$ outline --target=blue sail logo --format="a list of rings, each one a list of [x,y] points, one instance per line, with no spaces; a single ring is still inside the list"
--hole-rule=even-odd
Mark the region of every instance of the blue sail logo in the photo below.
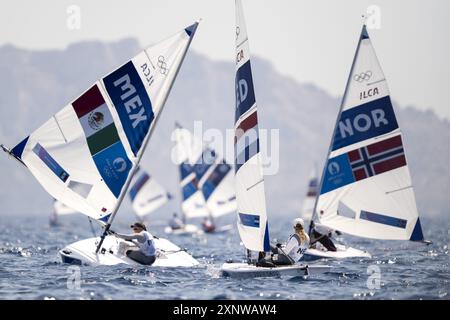
[[[347,110],[343,111],[338,122],[333,142],[333,151],[352,144],[385,134],[389,133],[398,128],[398,125],[389,95],[382,98],[354,107]]]

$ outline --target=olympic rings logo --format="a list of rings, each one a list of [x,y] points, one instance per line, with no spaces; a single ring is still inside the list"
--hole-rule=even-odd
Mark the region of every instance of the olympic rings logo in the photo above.
[[[366,81],[370,80],[373,74],[372,71],[368,71],[358,74],[354,75],[353,79],[358,82],[361,83],[365,81]]]
[[[161,55],[158,57],[158,61],[157,64],[159,68],[161,74],[166,75],[167,75],[168,71],[167,63],[165,61],[165,57]]]

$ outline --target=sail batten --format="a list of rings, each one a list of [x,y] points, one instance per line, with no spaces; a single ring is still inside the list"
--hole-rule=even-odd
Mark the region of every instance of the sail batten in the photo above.
[[[364,24],[360,37],[330,145],[326,163],[324,167],[314,213],[314,219],[329,227],[352,235],[376,239],[408,240],[413,239],[423,240],[416,203],[403,142],[403,138],[390,97],[388,86],[365,25]]]

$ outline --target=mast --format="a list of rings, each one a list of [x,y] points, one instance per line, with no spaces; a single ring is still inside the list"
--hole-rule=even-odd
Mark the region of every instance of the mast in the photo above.
[[[320,184],[319,184],[312,215],[309,227],[308,234],[311,234],[313,221],[315,221],[317,217],[317,206],[322,187],[325,174],[326,166],[327,163],[332,150],[334,138],[338,123],[340,119],[340,115],[342,112],[347,96],[349,84],[351,80],[355,65],[357,55],[360,49],[361,40],[364,35],[367,34],[366,26],[366,22],[364,21],[361,33],[351,67],[348,77],[344,94],[341,100],[341,103],[339,109],[338,115],[336,119],[329,146],[323,167],[322,173],[320,179]]]

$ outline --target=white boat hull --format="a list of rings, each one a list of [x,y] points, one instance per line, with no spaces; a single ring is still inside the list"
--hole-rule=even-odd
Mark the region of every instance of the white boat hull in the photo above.
[[[323,265],[308,265],[304,264],[287,266],[281,266],[273,268],[259,267],[245,263],[224,263],[221,268],[221,275],[236,278],[268,277],[274,277],[287,276],[292,277],[314,275],[321,274],[330,271],[331,266]]]
[[[129,242],[111,235],[106,237],[98,254],[95,253],[100,238],[91,238],[79,241],[72,244],[59,251],[63,263],[95,265],[112,265],[123,264],[139,266],[140,264],[128,258],[124,252],[120,252],[120,246],[132,244]],[[185,251],[168,240],[163,238],[159,238],[154,240],[158,252],[156,260],[151,266],[168,267],[190,267],[198,265],[198,261]]]
[[[334,251],[329,251],[318,249],[313,249],[311,248],[306,251],[303,257],[303,259],[307,261],[309,260],[313,260],[325,258],[332,259],[360,258],[371,258],[371,254],[369,252],[350,247],[345,246],[340,244],[335,244],[337,251],[333,252]]]
[[[184,227],[177,229],[173,229],[170,227],[169,226],[164,229],[164,231],[166,234],[177,235],[190,235],[194,234],[203,233],[203,231],[199,229],[196,225],[189,224],[185,224]]]
[[[233,228],[234,226],[230,224],[231,225],[225,225],[217,228],[213,231],[208,232],[204,230],[200,230],[204,233],[207,234],[220,234],[230,232]]]

